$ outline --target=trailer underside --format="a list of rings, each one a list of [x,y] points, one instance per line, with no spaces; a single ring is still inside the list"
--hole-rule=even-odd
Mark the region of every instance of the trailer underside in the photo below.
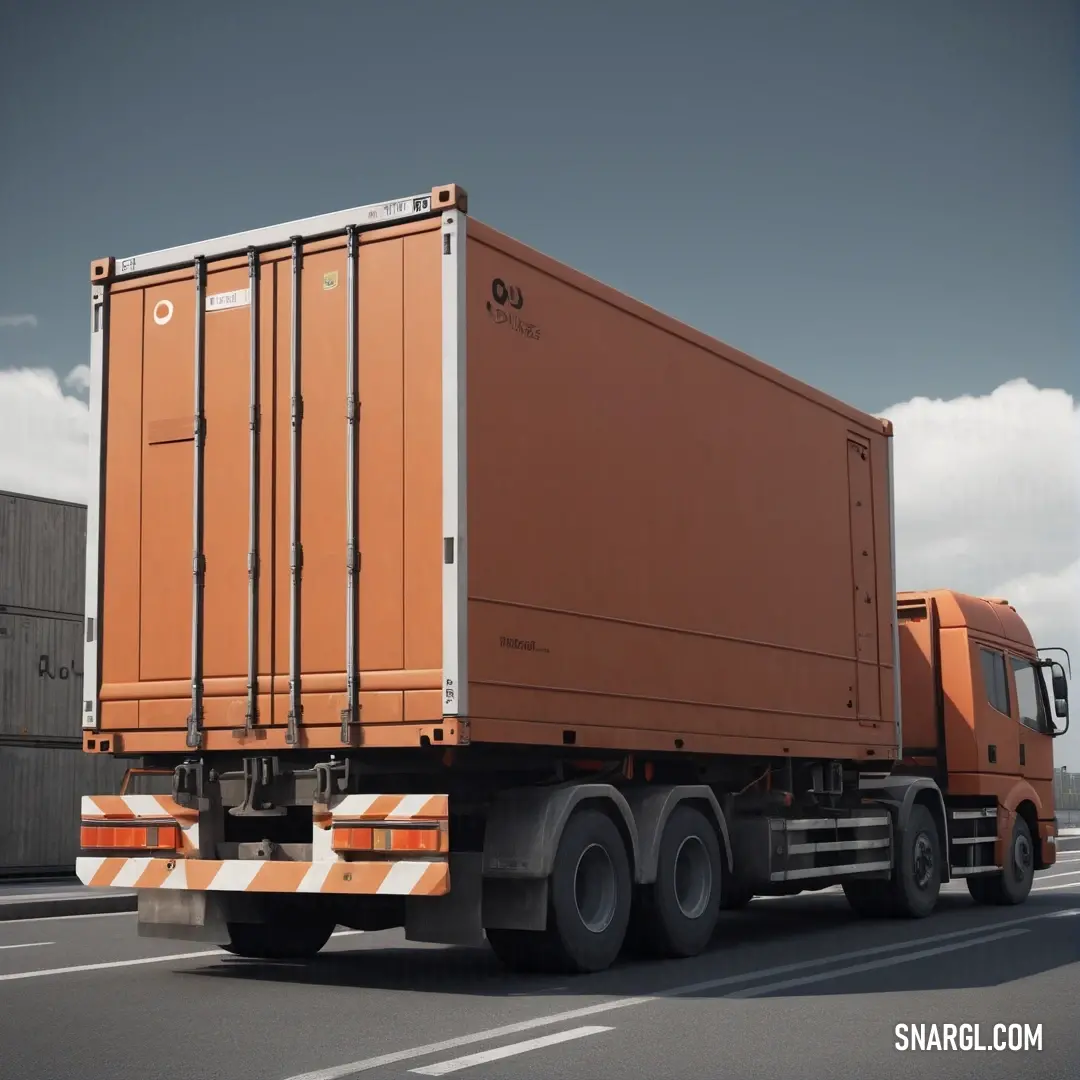
[[[349,757],[314,762],[295,756],[183,761],[131,772],[128,780],[161,792],[87,797],[83,801],[79,878],[88,886],[138,889],[141,934],[215,942],[247,955],[312,954],[337,924],[370,931],[403,926],[410,940],[458,944],[488,940],[510,964],[529,967],[541,962],[536,942],[556,936],[564,967],[585,971],[607,966],[626,941],[660,934],[659,951],[680,956],[702,948],[721,909],[742,907],[757,895],[783,895],[840,884],[862,914],[922,916],[933,910],[941,884],[961,876],[984,902],[1018,902],[1030,887],[1031,874],[1054,861],[1046,824],[1002,812],[993,799],[949,798],[930,777],[874,772],[836,761],[760,761],[729,764],[726,776],[716,763],[551,758],[541,766],[510,749],[477,749],[448,763],[437,754]],[[586,926],[585,908],[610,905],[605,929],[565,942],[568,908]],[[619,941],[614,952],[597,944],[614,925]],[[705,898],[693,918],[679,892]],[[570,858],[577,859],[570,886],[563,884]]]

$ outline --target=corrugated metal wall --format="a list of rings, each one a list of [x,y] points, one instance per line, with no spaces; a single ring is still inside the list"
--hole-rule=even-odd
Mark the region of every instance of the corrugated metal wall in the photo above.
[[[127,764],[81,752],[82,668],[86,525],[86,507],[0,491],[0,875],[72,872],[77,851],[79,798],[84,794],[117,792]]]
[[[1070,773],[1063,769],[1058,769],[1054,775],[1054,793],[1055,809],[1063,811],[1080,812],[1080,774]]]

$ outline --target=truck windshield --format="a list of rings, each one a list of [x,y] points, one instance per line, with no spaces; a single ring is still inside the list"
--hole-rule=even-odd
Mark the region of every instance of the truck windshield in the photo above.
[[[1013,669],[1021,723],[1039,732],[1046,733],[1050,731],[1049,716],[1045,695],[1045,686],[1031,661],[1011,656],[1010,661]]]

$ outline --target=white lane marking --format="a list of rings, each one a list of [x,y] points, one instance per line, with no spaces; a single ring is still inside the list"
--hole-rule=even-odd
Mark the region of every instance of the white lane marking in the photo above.
[[[424,1045],[386,1053],[378,1056],[291,1076],[286,1080],[337,1080],[358,1073],[491,1040],[665,999],[699,994],[703,992],[851,960],[856,960],[905,949],[1026,925],[1063,914],[1061,909],[1011,920],[991,922],[961,930],[900,941],[689,984],[634,997],[620,998],[485,1030]]]
[[[583,1026],[577,1028],[508,1045],[470,1055],[452,1059],[428,1066],[409,1070],[413,1073],[430,1076],[440,1076],[536,1050],[613,1030],[611,1027],[597,1026]]]
[[[1060,884],[1041,887],[1033,887],[1032,892],[1053,891],[1080,887],[1080,882],[1069,882]]]
[[[0,982],[13,981],[55,975],[129,967],[180,960],[186,960],[195,958],[226,955],[219,949],[117,961],[102,962],[98,963],[7,974],[0,974]]]
[[[768,983],[730,992],[723,996],[733,998],[752,998],[783,990],[909,963],[921,959],[1013,937],[1021,936],[1029,932],[1029,928],[1017,928],[998,933],[951,943],[937,947],[891,957],[884,957],[866,962],[795,978]]]
[[[53,946],[56,942],[37,942],[23,943],[0,945],[0,950],[9,950],[36,947]]]
[[[1037,875],[1035,881],[1039,882],[1054,878],[1071,877],[1080,876],[1080,870],[1075,871],[1067,871],[1058,873],[1044,874]]]
[[[45,969],[8,974],[0,974],[0,981],[13,981],[48,976],[153,964],[171,961],[216,956],[224,958],[230,955],[219,948],[215,949],[132,959],[128,960],[104,962],[59,968]],[[334,931],[333,937],[355,936],[365,932],[357,930]]]
[[[128,910],[130,911],[98,912],[48,916],[30,916],[24,919],[12,920],[16,922],[31,922],[35,924],[51,921],[82,919],[88,919],[126,916],[135,918],[136,910]],[[1,921],[0,926],[5,925]]]
[[[45,902],[78,898],[84,898],[88,896],[107,896],[116,894],[108,892],[103,888],[97,887],[90,889],[80,885],[70,889],[3,895],[0,899],[0,911],[5,905],[19,902],[36,901]],[[131,890],[127,890],[131,895],[135,895]]]

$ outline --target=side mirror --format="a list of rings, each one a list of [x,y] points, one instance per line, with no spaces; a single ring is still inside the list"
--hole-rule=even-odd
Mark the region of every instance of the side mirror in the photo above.
[[[1065,727],[1055,732],[1056,735],[1064,734],[1068,729],[1069,710],[1068,695],[1068,685],[1064,670],[1057,662],[1050,663],[1052,679],[1051,677],[1055,716],[1066,721]]]
[[[1055,664],[1052,670],[1052,683],[1053,695],[1056,701],[1064,701],[1067,709],[1068,689],[1068,685],[1064,672],[1059,666]]]

